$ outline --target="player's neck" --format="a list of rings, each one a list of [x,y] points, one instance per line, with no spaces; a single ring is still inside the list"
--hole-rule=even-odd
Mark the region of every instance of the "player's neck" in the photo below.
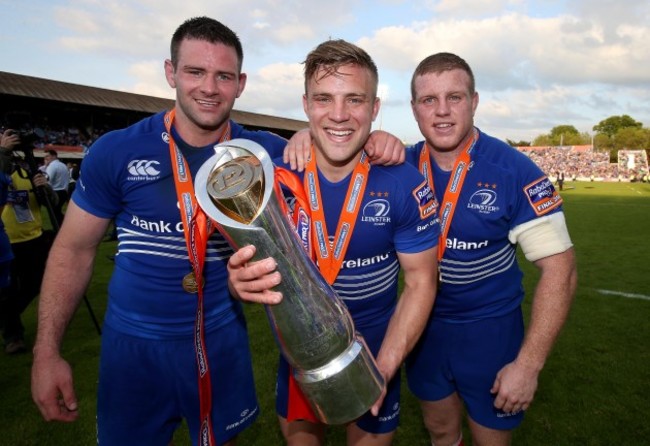
[[[174,122],[174,127],[177,133],[186,144],[193,147],[204,147],[216,143],[227,128],[228,120],[225,121],[216,128],[210,128],[210,129],[199,127],[194,123],[187,119],[177,115],[177,117]]]
[[[436,147],[433,145],[427,142],[431,155],[440,169],[447,172],[453,170],[457,160],[467,148],[473,139],[474,137],[474,132],[469,132],[462,141],[460,141],[456,147],[448,149]]]
[[[316,163],[321,174],[330,182],[335,183],[341,181],[350,175],[361,158],[362,151],[360,151],[352,157],[344,161],[335,161],[327,159],[321,154],[317,152],[316,155]]]
[[[430,152],[437,166],[442,170],[447,172],[452,170],[460,153],[461,148],[457,148],[451,151],[442,151],[434,149],[430,147]]]

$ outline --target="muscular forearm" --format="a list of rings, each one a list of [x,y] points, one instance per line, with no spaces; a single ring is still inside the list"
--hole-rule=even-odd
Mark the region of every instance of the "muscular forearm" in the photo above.
[[[566,252],[543,259],[536,263],[541,268],[541,275],[533,297],[531,316],[528,330],[516,361],[539,372],[542,368],[568,316],[570,308],[577,285],[577,276],[573,247]]]
[[[92,275],[92,266],[94,258],[94,250],[74,251],[55,243],[49,256],[39,299],[37,336],[34,348],[35,356],[43,354],[58,354],[66,328],[81,300]]]
[[[436,284],[432,273],[431,277],[412,285],[406,283],[395,312],[391,318],[386,334],[377,358],[378,365],[388,378],[392,378],[416,343],[422,334],[432,308],[435,296]]]

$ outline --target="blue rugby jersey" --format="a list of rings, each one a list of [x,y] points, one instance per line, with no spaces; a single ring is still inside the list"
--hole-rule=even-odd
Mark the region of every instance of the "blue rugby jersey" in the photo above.
[[[121,332],[147,338],[170,338],[193,334],[197,305],[197,295],[185,292],[181,285],[183,277],[191,271],[176,194],[167,134],[163,121],[164,113],[159,113],[124,129],[105,134],[93,144],[83,161],[79,180],[72,199],[80,208],[100,218],[115,218],[119,239],[114,271],[109,286],[109,299],[104,322]],[[205,265],[204,314],[206,331],[234,319],[241,310],[240,304],[230,297],[227,287],[227,260],[232,252],[224,238],[215,232],[208,242]],[[280,156],[287,142],[282,138],[267,132],[250,131],[231,121],[231,138],[246,138],[260,143],[272,156]],[[185,156],[193,177],[205,161],[214,154],[212,145],[201,148],[189,148],[174,134],[175,140]]]
[[[368,180],[353,233],[341,269],[332,287],[348,308],[357,328],[387,323],[394,311],[398,296],[398,274],[400,270],[397,253],[418,253],[438,245],[439,225],[436,212],[430,209],[433,201],[431,194],[426,198],[428,187],[422,175],[409,164],[396,166],[371,166]],[[320,189],[328,234],[332,243],[338,225],[340,213],[345,201],[351,175],[336,184],[329,181],[319,172]],[[280,159],[275,159],[276,165],[288,168]],[[288,192],[287,200],[291,206],[292,201]],[[305,172],[298,174],[302,181]]]
[[[561,199],[548,179],[538,166],[523,154],[503,142],[479,131],[479,138],[472,153],[470,166],[447,237],[445,254],[440,264],[442,276],[433,312],[434,317],[453,322],[466,322],[484,318],[505,315],[519,306],[524,296],[521,271],[516,260],[516,246],[509,241],[508,236],[510,229],[539,217],[561,211]],[[441,171],[431,157],[436,197],[441,202],[452,173]],[[408,163],[418,166],[420,152],[424,142],[420,142],[414,146],[407,148],[406,158]]]

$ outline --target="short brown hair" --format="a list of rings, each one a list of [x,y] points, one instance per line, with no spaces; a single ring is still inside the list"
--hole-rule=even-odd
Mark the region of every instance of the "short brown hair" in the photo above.
[[[221,43],[235,50],[238,58],[238,69],[241,71],[243,60],[243,49],[239,37],[230,28],[218,21],[208,17],[203,16],[191,18],[182,23],[176,30],[172,37],[170,48],[172,67],[177,68],[179,46],[184,39],[193,40],[200,40],[212,43]]]
[[[470,93],[474,95],[475,89],[475,80],[474,75],[468,63],[460,57],[452,53],[442,52],[427,57],[419,63],[414,72],[411,81],[411,89],[412,99],[416,100],[415,83],[416,77],[431,73],[439,73],[456,69],[460,69],[466,72],[470,79]]]
[[[373,60],[367,52],[359,47],[342,39],[324,41],[308,54],[304,62],[305,92],[306,93],[309,80],[321,69],[325,70],[324,74],[321,78],[338,72],[339,68],[345,65],[353,64],[366,69],[370,72],[373,78],[375,86],[374,91],[375,97],[377,92],[378,74],[377,67]]]

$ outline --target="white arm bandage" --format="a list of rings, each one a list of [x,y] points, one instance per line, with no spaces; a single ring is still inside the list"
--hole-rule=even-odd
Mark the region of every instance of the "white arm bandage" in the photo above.
[[[561,253],[573,246],[569,235],[563,212],[557,212],[548,216],[544,216],[522,224],[512,229],[509,233],[509,240],[513,243],[518,243],[521,247],[525,256],[529,261],[533,262],[542,258]]]

